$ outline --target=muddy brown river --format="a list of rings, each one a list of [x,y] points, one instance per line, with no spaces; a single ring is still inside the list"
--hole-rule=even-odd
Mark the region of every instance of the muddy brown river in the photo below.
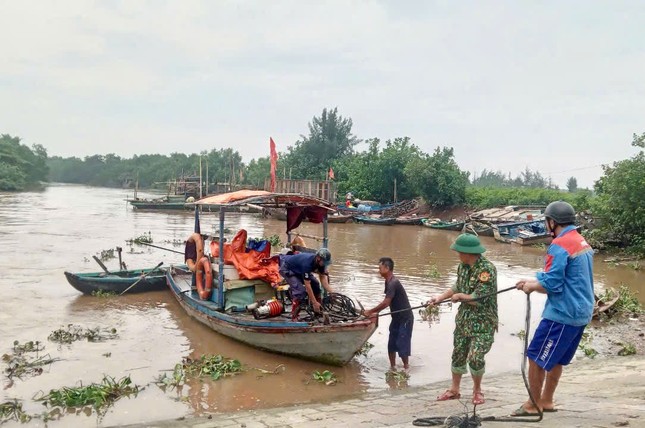
[[[69,414],[47,425],[52,427],[103,426],[145,422],[201,414],[330,400],[404,386],[386,381],[388,317],[382,317],[379,328],[369,341],[375,346],[367,355],[357,357],[345,367],[333,367],[262,352],[219,335],[187,316],[168,291],[100,298],[82,295],[67,283],[63,271],[100,271],[92,256],[117,246],[123,247],[123,259],[130,268],[151,267],[162,261],[167,265],[184,262],[181,255],[153,248],[127,245],[126,241],[150,231],[154,244],[183,252],[182,242],[191,234],[194,219],[192,213],[134,211],[125,201],[131,191],[70,185],[51,185],[44,192],[0,194],[0,339],[0,354],[11,353],[13,341],[42,341],[45,345],[44,353],[59,359],[38,376],[8,381],[3,370],[0,402],[18,398],[28,413],[42,413],[43,405],[31,399],[40,391],[101,381],[105,374],[117,378],[129,375],[135,384],[146,387],[135,397],[119,399],[100,421],[95,414]],[[395,261],[395,271],[406,289],[413,307],[454,283],[458,258],[448,247],[457,234],[415,226],[381,226],[350,224],[329,224],[330,248],[333,255],[332,284],[337,291],[353,297],[369,308],[382,300],[383,283],[377,273],[378,258],[390,255]],[[449,367],[455,307],[444,307],[437,322],[422,321],[418,313],[413,338],[409,386],[450,379]],[[499,296],[500,329],[487,360],[487,374],[516,370],[519,378],[522,344],[515,334],[524,328],[526,296],[513,290]],[[219,354],[240,360],[246,369],[241,375],[216,381],[207,380],[192,382],[182,388],[163,391],[153,381],[187,357],[197,358],[204,354]],[[491,238],[483,238],[487,256],[498,268],[498,289],[506,288],[542,267],[544,250],[497,243]],[[47,341],[50,332],[70,324],[117,329],[118,338],[101,342],[78,341],[66,346]],[[615,267],[595,260],[596,290],[625,283],[643,296],[645,275],[628,267]],[[226,227],[234,234],[239,228],[246,228],[250,238],[279,234],[284,239],[285,224],[275,220],[264,220],[253,214],[228,214]],[[312,371],[333,370],[340,383],[328,387],[311,380]],[[217,213],[203,213],[201,219],[202,231],[210,231],[217,223]],[[538,320],[545,297],[532,296],[532,320]],[[306,223],[300,230],[304,233],[321,235],[320,226]],[[259,369],[272,370],[280,364],[286,368],[281,374],[261,376]],[[118,269],[117,258],[106,261],[108,268]],[[34,419],[29,426],[43,426],[42,420]]]

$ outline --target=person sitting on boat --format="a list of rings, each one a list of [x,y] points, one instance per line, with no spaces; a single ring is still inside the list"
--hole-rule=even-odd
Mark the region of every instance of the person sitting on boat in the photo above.
[[[194,233],[186,240],[185,253],[185,262],[191,272],[195,272],[197,262],[204,256],[205,240],[209,237],[206,235],[202,235],[199,233]]]
[[[354,198],[353,194],[350,192],[348,192],[345,197],[345,206],[348,208],[354,208],[353,202],[352,202]]]
[[[363,315],[367,317],[373,316],[389,306],[392,318],[389,329],[388,354],[392,371],[396,371],[396,354],[398,353],[404,365],[404,370],[409,370],[409,357],[411,354],[411,339],[414,321],[414,317],[411,308],[407,294],[400,281],[393,275],[394,267],[394,261],[388,257],[384,257],[379,260],[379,273],[385,280],[385,297],[382,302],[372,309],[364,311]]]
[[[299,312],[303,303],[307,297],[315,312],[321,312],[321,284],[328,294],[333,292],[329,284],[327,268],[331,261],[331,252],[326,248],[321,248],[315,253],[302,253],[290,255],[281,255],[279,258],[279,272],[288,284],[290,289],[292,304],[292,319],[297,320]],[[317,273],[319,280],[314,277],[313,273]]]

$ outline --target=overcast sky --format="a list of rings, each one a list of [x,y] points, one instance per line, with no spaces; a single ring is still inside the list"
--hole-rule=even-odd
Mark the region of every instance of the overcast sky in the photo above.
[[[124,157],[149,153],[194,152],[234,146],[246,160],[268,155],[270,135],[282,152],[308,130],[306,125],[326,107],[337,107],[342,115],[353,119],[355,135],[362,139],[377,137],[383,140],[406,136],[428,153],[438,146],[452,146],[461,169],[473,172],[485,169],[516,173],[527,167],[541,172],[563,187],[569,176],[576,176],[580,186],[589,186],[603,173],[599,165],[630,157],[637,151],[630,146],[632,134],[645,132],[645,8],[642,1],[276,1],[52,1],[0,0],[0,132],[22,137],[24,144],[42,144],[50,155],[73,156],[114,153]]]

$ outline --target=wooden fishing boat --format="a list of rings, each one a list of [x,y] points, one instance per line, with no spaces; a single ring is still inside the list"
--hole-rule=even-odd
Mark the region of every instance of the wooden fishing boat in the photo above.
[[[421,225],[424,219],[427,219],[427,217],[409,216],[400,216],[395,218],[395,224],[402,225]]]
[[[377,326],[376,322],[366,319],[343,322],[332,322],[328,325],[316,320],[292,322],[287,305],[285,315],[263,319],[256,319],[250,311],[237,312],[233,306],[226,312],[218,303],[211,300],[201,300],[195,291],[191,289],[192,274],[188,271],[179,269],[172,269],[167,272],[168,284],[179,303],[190,316],[209,327],[216,332],[246,344],[262,350],[304,359],[335,365],[343,365],[349,362],[374,332]],[[253,301],[262,296],[269,297],[273,292],[269,284],[256,280],[224,280],[225,305],[229,295],[238,290],[238,296],[233,299],[239,299],[239,294],[250,294]],[[216,289],[213,295],[218,294]]]
[[[465,225],[463,229],[464,232],[474,234],[478,236],[484,236],[493,237],[494,233],[492,225],[484,222],[472,221],[468,221]]]
[[[357,223],[367,224],[382,225],[392,225],[396,222],[396,218],[386,218],[366,216],[354,216],[354,221]]]
[[[465,221],[449,222],[438,220],[431,220],[427,219],[421,223],[427,227],[434,229],[454,231],[462,231],[465,225]]]
[[[69,283],[77,290],[85,294],[91,295],[97,292],[113,293],[120,294],[126,290],[136,282],[139,281],[135,286],[128,290],[128,293],[142,293],[142,292],[163,290],[166,288],[165,269],[161,268],[149,268],[145,269],[136,269],[112,272],[108,273],[104,272],[80,273],[64,272]]]
[[[216,244],[211,244],[211,252],[218,255],[214,258],[211,273],[212,294],[203,293],[202,281],[196,281],[201,289],[197,291],[191,287],[192,274],[184,268],[171,268],[166,273],[167,284],[181,306],[193,318],[209,327],[216,332],[262,350],[335,365],[343,365],[350,361],[375,331],[378,323],[373,319],[365,319],[355,310],[348,315],[334,316],[334,298],[327,311],[328,318],[313,315],[306,311],[294,322],[290,316],[291,305],[285,291],[273,286],[276,282],[265,277],[249,275],[249,270],[235,265],[243,256],[235,260],[234,265],[225,264],[225,257],[235,258],[233,245],[241,231],[235,237],[225,251],[224,236],[225,213],[228,209],[247,204],[258,206],[287,209],[287,242],[292,242],[291,235],[306,217],[312,222],[323,222],[323,247],[327,247],[327,213],[334,210],[329,203],[321,199],[300,194],[279,194],[260,191],[241,191],[206,198],[203,203],[219,205],[219,239]],[[270,306],[272,310],[269,316],[259,316],[248,309],[256,305]],[[196,230],[199,223],[198,210],[195,210]],[[250,254],[243,248],[238,248],[240,254]],[[203,282],[208,285],[208,274]],[[299,234],[311,238],[318,237]],[[247,241],[245,237],[238,242]],[[268,259],[262,259],[263,265]]]
[[[547,244],[552,241],[551,235],[546,231],[544,221],[525,221],[521,222],[516,222],[493,225],[493,231],[495,239],[500,242],[522,245]]]
[[[344,223],[351,222],[353,219],[353,215],[349,214],[344,214],[336,213],[338,214],[328,215],[327,219],[328,223]]]
[[[165,198],[161,198],[152,200],[146,200],[142,199],[136,200],[130,200],[129,202],[133,207],[134,209],[141,210],[186,210],[191,208],[183,201],[179,202],[171,202]]]

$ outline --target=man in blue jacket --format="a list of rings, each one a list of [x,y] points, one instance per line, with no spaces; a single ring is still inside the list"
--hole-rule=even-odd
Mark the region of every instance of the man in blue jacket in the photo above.
[[[315,253],[302,253],[291,255],[280,255],[279,272],[289,285],[292,302],[292,320],[297,320],[303,302],[306,297],[316,313],[321,313],[321,295],[322,293],[321,284],[327,293],[332,293],[333,291],[329,284],[327,268],[331,262],[331,252],[326,248],[321,248]],[[317,273],[320,281],[314,277],[313,273]]]
[[[530,399],[512,414],[512,416],[524,416],[536,414],[540,410],[547,412],[555,412],[553,396],[564,367],[572,360],[587,324],[591,321],[594,304],[593,275],[593,250],[575,228],[575,211],[571,205],[562,201],[556,201],[548,205],[544,213],[547,229],[554,238],[548,249],[543,272],[537,273],[535,278],[520,280],[515,287],[527,294],[535,292],[548,294],[541,321],[528,348],[529,368],[529,386],[531,393],[540,409],[536,409]]]

